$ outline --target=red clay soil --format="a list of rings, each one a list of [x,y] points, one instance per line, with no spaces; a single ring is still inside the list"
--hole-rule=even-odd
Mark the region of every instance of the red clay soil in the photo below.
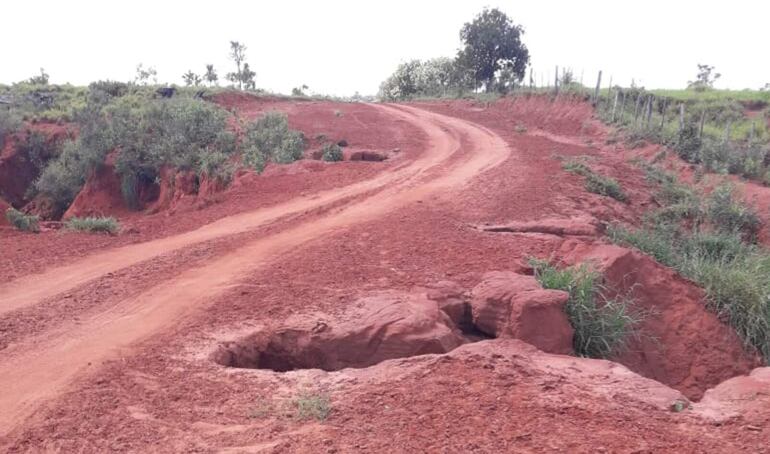
[[[284,373],[226,368],[210,359],[221,343],[277,328],[292,316],[323,319],[342,315],[361,298],[382,290],[410,292],[449,279],[470,290],[491,270],[524,271],[527,257],[556,258],[567,238],[596,242],[596,238],[535,232],[504,233],[484,232],[478,226],[554,218],[622,219],[633,224],[652,202],[642,174],[611,147],[604,147],[604,132],[585,103],[533,99],[484,104],[463,101],[422,103],[417,107],[455,117],[436,116],[420,110],[347,104],[281,102],[299,110],[289,113],[291,123],[353,141],[371,134],[402,149],[405,157],[391,162],[329,164],[324,171],[253,179],[224,193],[222,201],[201,210],[126,219],[141,230],[135,239],[45,233],[37,237],[50,246],[50,264],[72,263],[67,281],[53,273],[37,283],[28,278],[31,271],[59,269],[43,262],[17,267],[10,287],[0,285],[0,300],[15,298],[17,308],[0,313],[0,327],[14,333],[0,360],[1,445],[9,452],[35,451],[374,452],[737,452],[763,452],[770,441],[767,408],[712,424],[696,411],[671,412],[668,408],[681,394],[612,363],[544,354],[518,341],[498,340],[470,344],[445,355],[391,360],[366,368],[327,372],[311,369]],[[134,253],[146,253],[141,244],[123,250],[107,247],[166,236],[166,247],[187,231],[219,218],[231,232],[145,259],[121,270],[118,265]],[[586,192],[581,177],[563,172],[558,156],[585,156],[592,166],[618,179],[630,196],[627,204]],[[224,215],[297,205],[295,198],[326,201],[324,190],[350,195],[243,231]],[[330,395],[331,411],[325,421],[297,419],[294,398],[307,392]],[[116,260],[102,262],[115,270],[103,275],[70,256],[88,257],[96,248]],[[270,108],[270,102],[234,96],[223,101],[254,115]],[[32,249],[32,239],[14,246],[17,261]],[[0,246],[10,245],[17,236],[3,231]],[[362,181],[372,186],[364,192],[345,189]],[[41,288],[54,292],[27,300],[17,295],[40,295]],[[320,118],[317,123],[304,119],[301,109]],[[703,340],[717,350],[722,339]],[[25,331],[34,322],[43,328]]]
[[[344,186],[371,178],[375,175],[403,164],[402,159],[379,162],[312,163],[309,167],[303,160],[287,166],[274,166],[285,170],[275,173],[269,165],[265,172],[269,177],[257,176],[252,173],[242,174],[224,194],[209,194],[197,203],[185,207],[192,215],[179,215],[162,211],[150,216],[142,212],[127,212],[118,198],[114,186],[109,194],[93,195],[92,199],[106,198],[103,207],[110,206],[112,210],[102,208],[93,210],[105,214],[116,215],[123,226],[131,227],[132,234],[115,236],[97,236],[72,232],[50,231],[32,235],[0,228],[0,250],[5,251],[0,257],[0,283],[9,281],[21,276],[40,271],[46,267],[71,262],[99,249],[138,243],[196,229],[223,217],[271,206],[316,192]],[[267,110],[290,109],[290,123],[311,138],[318,132],[325,132],[329,137],[344,138],[352,145],[377,150],[401,149],[402,158],[408,162],[419,157],[425,142],[425,134],[404,120],[386,115],[366,104],[270,101],[250,96],[237,96],[238,103],[232,100],[225,106],[238,110],[240,115],[251,118]],[[78,208],[78,212],[86,213],[92,210]],[[334,111],[341,111],[343,116],[335,116]],[[294,123],[297,116],[302,118],[302,122]],[[108,182],[99,182],[100,187]]]

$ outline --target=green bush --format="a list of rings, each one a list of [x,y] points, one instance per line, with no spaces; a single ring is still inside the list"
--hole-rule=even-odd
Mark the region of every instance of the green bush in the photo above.
[[[77,113],[80,132],[77,140],[66,143],[59,158],[49,163],[36,184],[37,190],[51,197],[57,205],[66,208],[82,186],[90,170],[102,164],[109,153],[118,150],[114,169],[120,177],[123,196],[130,207],[138,207],[138,189],[140,181],[155,181],[161,167],[166,166],[219,176],[225,174],[229,156],[235,151],[235,136],[228,128],[228,112],[206,101],[187,97],[154,100],[141,93],[123,93],[128,89],[117,83],[104,83],[92,87],[88,105]]]
[[[120,226],[117,220],[112,217],[74,217],[65,222],[65,227],[71,230],[95,233],[103,233],[114,234],[118,233]]]
[[[679,132],[676,141],[675,148],[679,156],[684,160],[691,163],[699,163],[701,160],[701,150],[702,142],[699,136],[698,128],[695,124],[687,123]]]
[[[531,260],[537,279],[544,288],[562,290],[569,293],[569,299],[566,306],[566,312],[574,330],[573,347],[576,353],[581,356],[596,358],[608,358],[617,355],[625,350],[631,337],[638,335],[638,328],[644,318],[644,314],[633,309],[633,301],[629,298],[620,296],[613,298],[606,297],[608,290],[601,283],[601,274],[584,265],[559,270],[545,261]]]
[[[0,104],[0,150],[4,146],[6,137],[20,128],[21,124],[21,118],[11,110],[6,109]]]
[[[245,164],[261,172],[267,162],[289,163],[301,158],[304,144],[304,138],[300,132],[289,129],[287,116],[280,112],[268,112],[263,117],[248,125],[243,142],[243,160]]]
[[[712,225],[722,231],[731,232],[741,232],[749,237],[754,237],[762,224],[755,210],[747,206],[736,200],[734,187],[730,183],[720,185],[714,189],[707,199],[706,204],[706,213]]]
[[[322,160],[331,162],[342,161],[343,157],[342,149],[336,144],[332,143],[328,143],[323,146],[322,151]]]
[[[35,215],[29,215],[10,207],[5,212],[6,219],[18,230],[31,232],[35,233],[39,232],[39,218]]]

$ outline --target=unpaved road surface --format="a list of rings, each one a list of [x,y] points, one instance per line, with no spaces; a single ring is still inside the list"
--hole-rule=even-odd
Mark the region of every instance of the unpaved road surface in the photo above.
[[[198,211],[120,218],[148,229],[134,237],[90,237],[49,232],[36,237],[11,233],[0,244],[52,253],[47,267],[38,257],[13,269],[26,251],[11,251],[0,296],[0,451],[19,452],[478,452],[766,452],[770,442],[770,393],[757,392],[739,404],[755,405],[753,412],[727,418],[719,400],[712,409],[720,423],[698,416],[697,407],[674,414],[666,404],[678,391],[611,362],[544,354],[518,341],[499,339],[467,344],[448,354],[391,359],[369,367],[337,370],[302,369],[285,372],[224,366],[211,355],[224,343],[270,332],[296,317],[313,323],[338,319],[363,299],[382,290],[418,294],[443,280],[470,291],[491,270],[526,272],[529,257],[561,259],[568,250],[606,245],[600,235],[580,237],[540,232],[488,233],[478,226],[585,218],[638,224],[651,204],[653,190],[632,160],[640,151],[607,144],[607,133],[587,103],[541,97],[505,98],[496,103],[441,101],[402,106],[268,100],[232,94],[221,102],[250,118],[272,109],[286,110],[290,122],[311,138],[322,132],[335,140],[345,137],[361,149],[387,150],[402,146],[401,156],[381,163],[321,163],[304,160],[230,188],[219,201]],[[597,171],[617,179],[629,196],[628,204],[587,192],[582,178],[564,171],[561,163],[570,158],[582,159]],[[325,421],[301,420],[286,405],[307,391],[329,394],[331,410]],[[711,331],[700,349],[730,352]],[[692,323],[690,316],[670,330],[679,333]],[[684,337],[679,350],[696,342]]]
[[[259,210],[222,219],[191,232],[98,253],[68,265],[49,269],[40,274],[19,279],[0,287],[0,314],[31,306],[113,272],[198,243],[251,230],[306,211],[343,201],[328,214],[299,223],[243,245],[236,250],[209,262],[204,266],[190,269],[132,298],[121,301],[106,311],[91,315],[74,326],[63,326],[22,341],[5,350],[0,361],[0,408],[0,429],[4,435],[15,429],[44,402],[63,392],[83,372],[95,372],[89,366],[114,356],[127,354],[133,344],[164,329],[204,305],[255,268],[269,265],[273,258],[313,240],[359,223],[379,218],[400,207],[414,203],[433,193],[459,187],[486,170],[503,162],[509,154],[508,144],[492,132],[465,121],[409,107],[378,106],[389,114],[406,120],[423,129],[429,138],[429,148],[420,158],[370,180]]]

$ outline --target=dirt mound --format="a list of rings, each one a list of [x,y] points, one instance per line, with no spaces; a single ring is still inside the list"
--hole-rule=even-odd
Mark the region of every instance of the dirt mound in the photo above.
[[[617,293],[631,296],[638,308],[650,312],[641,327],[641,338],[632,342],[627,351],[615,359],[636,372],[659,381],[681,391],[692,399],[699,399],[704,391],[729,378],[747,373],[759,364],[759,356],[746,350],[734,330],[723,323],[704,306],[704,293],[694,284],[640,252],[612,245],[588,245],[568,240],[562,248],[564,260],[569,264],[591,262],[603,273],[607,286]]]
[[[467,341],[446,313],[441,311],[438,304],[422,295],[396,292],[383,292],[360,300],[338,321],[323,320],[324,316],[289,319],[283,327],[271,332],[261,332],[240,341],[224,344],[212,355],[212,359],[220,364],[231,367],[268,369],[281,372],[291,370],[315,368],[330,371],[351,367],[358,368],[370,366],[388,359],[407,357],[432,353],[444,353],[452,350]]]
[[[479,330],[493,337],[512,337],[531,344],[549,353],[572,354],[573,330],[563,308],[570,295],[563,291],[543,289],[534,277],[508,272],[497,271],[485,274],[481,283],[473,289],[471,303],[473,322]]]
[[[694,406],[696,413],[717,423],[723,423],[731,419],[740,418],[750,423],[765,427],[767,423],[767,410],[770,406],[770,367],[756,368],[748,375],[740,376],[724,381],[714,388],[707,390],[701,401]]]
[[[106,162],[91,171],[83,187],[63,216],[64,220],[74,217],[97,216],[113,215],[128,210],[122,194],[120,177],[116,174],[113,162],[109,158]]]

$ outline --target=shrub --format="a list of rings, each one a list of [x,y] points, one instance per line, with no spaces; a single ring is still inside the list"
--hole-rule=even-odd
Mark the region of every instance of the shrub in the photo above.
[[[713,226],[723,231],[730,232],[740,232],[752,238],[758,231],[761,225],[761,222],[756,212],[751,208],[744,205],[735,199],[734,189],[732,185],[728,183],[716,187],[709,196],[706,203],[706,213]]]
[[[694,124],[688,123],[678,133],[676,141],[675,148],[679,156],[686,161],[692,163],[699,163],[701,159],[700,153],[702,142],[699,136],[698,127]]]
[[[334,162],[343,160],[343,155],[342,150],[339,145],[332,143],[328,143],[323,146],[322,151],[322,159],[325,161]]]
[[[626,348],[630,337],[638,334],[638,326],[643,321],[644,315],[633,310],[633,301],[626,297],[607,298],[607,290],[601,283],[601,274],[584,265],[562,269],[558,269],[543,261],[531,260],[536,277],[544,288],[562,290],[569,293],[569,299],[566,306],[567,315],[574,329],[573,347],[578,355],[595,358],[607,358],[619,354]]]
[[[21,125],[21,118],[13,112],[0,106],[0,149],[4,146],[6,137],[10,134],[18,130]]]
[[[259,171],[263,170],[265,164],[270,161],[278,163],[289,163],[302,158],[303,144],[304,140],[300,132],[289,129],[287,116],[279,112],[269,112],[256,121],[249,124],[243,142],[243,160],[245,164]]]
[[[10,207],[5,212],[6,219],[18,230],[31,232],[35,233],[39,232],[39,218],[35,215],[29,215]]]
[[[114,234],[118,233],[120,227],[118,221],[112,217],[86,217],[82,218],[78,217],[73,217],[65,223],[66,228],[71,230],[95,233],[105,233]]]
[[[55,206],[58,215],[63,213],[75,197],[85,182],[88,171],[102,162],[103,157],[99,151],[89,148],[85,145],[82,136],[74,141],[66,141],[63,145],[62,150],[58,157],[47,164],[36,181],[34,186],[37,191],[51,198]]]

